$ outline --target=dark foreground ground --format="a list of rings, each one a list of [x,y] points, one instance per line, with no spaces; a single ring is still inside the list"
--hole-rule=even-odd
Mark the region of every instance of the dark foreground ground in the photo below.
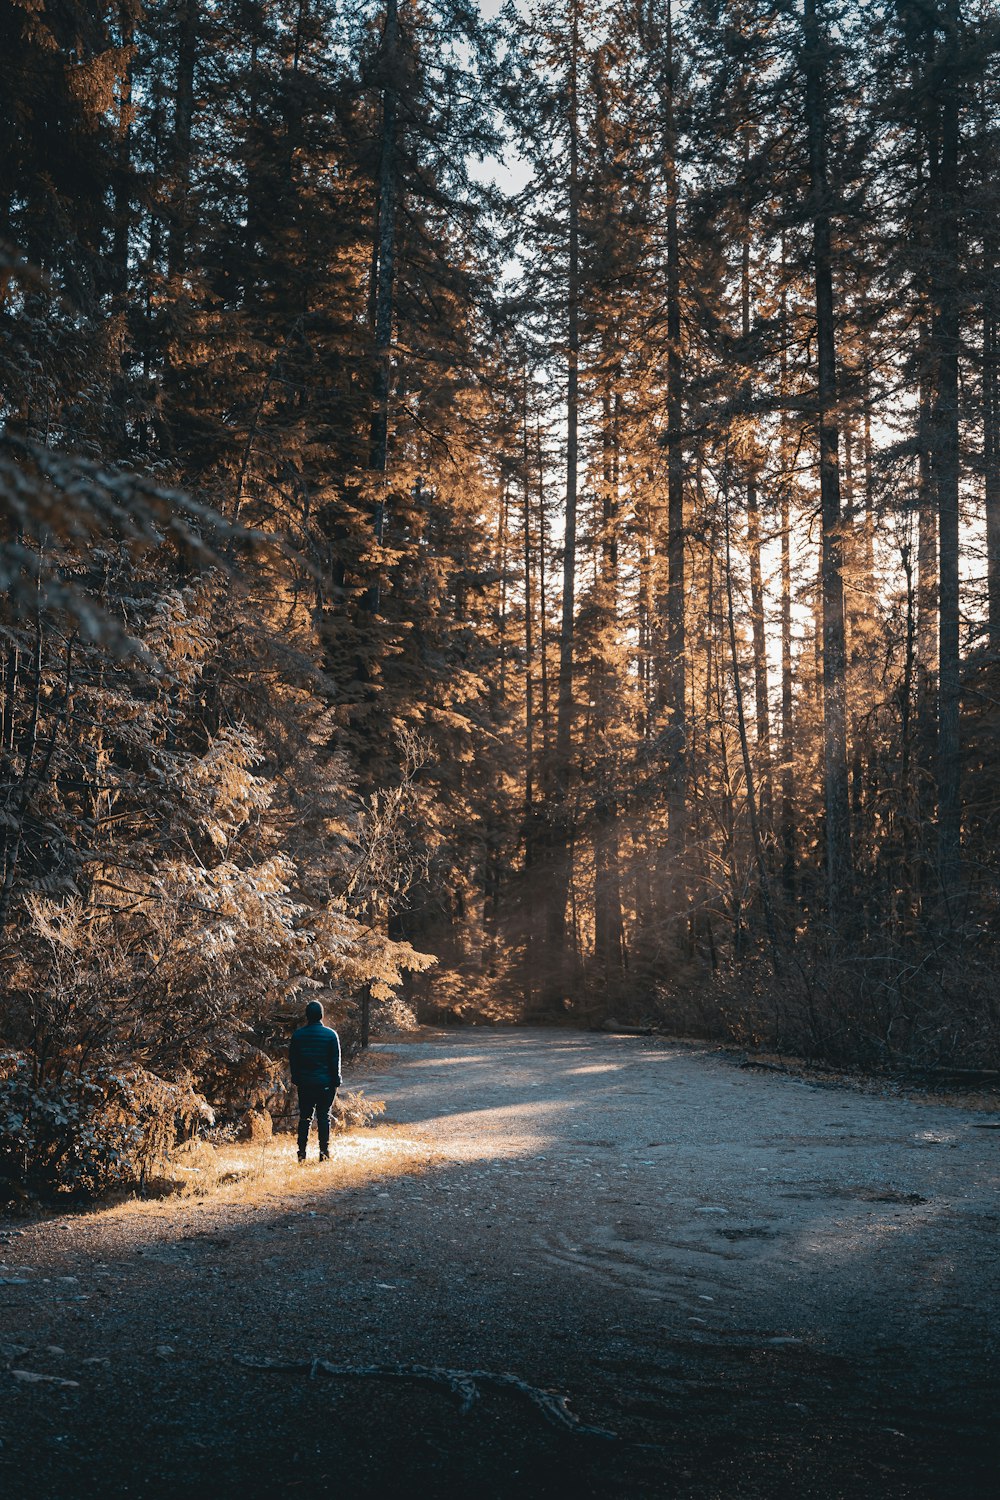
[[[998,1133],[994,1116],[835,1089],[738,1069],[708,1053],[655,1040],[515,1031],[475,1031],[402,1043],[368,1090],[387,1099],[393,1127],[340,1142],[338,1162],[217,1198],[134,1205],[0,1229],[0,1494],[8,1500],[29,1496],[266,1497],[347,1492],[378,1497],[648,1496],[996,1497],[998,1484]],[[444,1376],[413,1378],[413,1369],[514,1374],[526,1389],[466,1382],[467,1412]],[[614,1437],[554,1427],[531,1390],[557,1391],[575,1418]],[[309,1372],[318,1357],[348,1373]],[[242,1360],[287,1363],[291,1369],[259,1368]]]

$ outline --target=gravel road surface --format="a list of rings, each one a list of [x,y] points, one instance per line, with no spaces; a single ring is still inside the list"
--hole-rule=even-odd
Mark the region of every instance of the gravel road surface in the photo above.
[[[274,1496],[340,1489],[380,1497],[649,1496],[977,1497],[998,1494],[999,1117],[742,1069],[708,1049],[654,1039],[540,1031],[474,1029],[393,1043],[368,1091],[386,1099],[389,1126],[337,1143],[340,1162],[384,1150],[385,1166],[357,1181],[309,1165],[295,1190],[254,1201],[143,1204],[0,1228],[0,1494],[25,1495]]]

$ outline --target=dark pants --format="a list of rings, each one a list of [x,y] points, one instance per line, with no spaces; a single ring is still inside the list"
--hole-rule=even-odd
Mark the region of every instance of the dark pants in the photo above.
[[[303,1157],[306,1151],[312,1117],[315,1111],[317,1120],[320,1153],[324,1154],[328,1152],[330,1132],[330,1110],[336,1094],[336,1089],[326,1084],[306,1083],[298,1085],[299,1120],[298,1127],[298,1154]]]

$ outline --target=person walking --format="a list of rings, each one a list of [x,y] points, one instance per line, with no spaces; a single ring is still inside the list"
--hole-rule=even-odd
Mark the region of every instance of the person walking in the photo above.
[[[319,1141],[319,1160],[329,1160],[330,1111],[338,1089],[341,1085],[341,1048],[337,1032],[323,1024],[323,1005],[314,999],[305,1008],[305,1024],[295,1031],[290,1041],[289,1056],[292,1084],[297,1087],[299,1111],[298,1132],[298,1161],[305,1161],[312,1116],[316,1113]]]

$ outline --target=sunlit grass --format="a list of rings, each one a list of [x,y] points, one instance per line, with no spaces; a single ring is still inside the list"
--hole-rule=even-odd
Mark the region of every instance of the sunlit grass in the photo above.
[[[418,1173],[437,1160],[439,1155],[395,1125],[381,1122],[385,1102],[369,1099],[359,1092],[340,1095],[330,1142],[330,1160],[320,1163],[315,1123],[311,1131],[306,1163],[298,1162],[296,1131],[285,1128],[271,1133],[269,1118],[265,1126],[255,1124],[250,1139],[237,1142],[219,1142],[198,1138],[179,1147],[154,1180],[147,1183],[144,1190],[103,1210],[114,1216],[137,1212],[157,1217],[174,1212],[179,1205],[253,1208],[290,1198],[315,1197],[317,1193],[335,1193],[363,1186],[376,1180]]]
[[[170,1217],[182,1206],[254,1208],[273,1205],[282,1200],[312,1197],[359,1188],[378,1180],[421,1173],[439,1158],[423,1143],[405,1135],[399,1127],[382,1125],[360,1132],[332,1138],[329,1161],[320,1163],[314,1133],[307,1163],[298,1163],[294,1134],[282,1133],[263,1143],[212,1144],[199,1141],[179,1151],[155,1183],[149,1184],[147,1197],[133,1196],[102,1211],[115,1217],[139,1213],[145,1216]]]
[[[158,1193],[187,1199],[216,1200],[249,1204],[271,1198],[331,1190],[335,1191],[364,1184],[374,1178],[415,1171],[427,1163],[428,1151],[424,1145],[399,1133],[395,1127],[382,1126],[354,1134],[336,1136],[331,1140],[330,1161],[320,1163],[314,1133],[306,1163],[298,1163],[295,1135],[282,1133],[265,1142],[220,1145],[198,1142],[178,1153],[158,1186]]]

